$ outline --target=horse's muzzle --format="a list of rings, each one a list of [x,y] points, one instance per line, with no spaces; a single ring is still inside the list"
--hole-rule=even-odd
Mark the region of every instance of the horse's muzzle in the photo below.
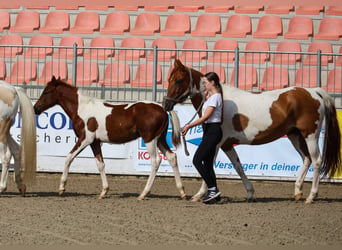
[[[34,108],[34,111],[36,115],[40,115],[42,111],[41,110],[40,108],[35,105],[33,108]]]
[[[171,99],[169,99],[166,97],[163,98],[163,102],[162,104],[165,111],[169,111],[173,110],[173,108],[176,103],[176,102]]]

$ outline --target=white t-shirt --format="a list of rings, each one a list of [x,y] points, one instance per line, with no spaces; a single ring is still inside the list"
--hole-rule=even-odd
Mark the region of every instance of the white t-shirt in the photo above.
[[[207,108],[208,107],[213,107],[215,108],[213,113],[208,119],[205,123],[219,123],[221,122],[222,108],[222,98],[220,93],[216,93],[212,95],[204,102],[202,109],[202,114],[203,116]]]

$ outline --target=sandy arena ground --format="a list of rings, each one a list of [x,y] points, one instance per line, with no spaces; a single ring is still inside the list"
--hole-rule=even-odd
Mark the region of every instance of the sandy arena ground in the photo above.
[[[17,193],[11,174],[9,181],[8,191],[0,196],[1,211],[0,222],[0,245],[11,246],[15,245],[30,246],[48,245],[85,246],[140,246],[144,245],[183,246],[251,246],[255,245],[264,246],[321,246],[342,245],[342,184],[320,183],[319,196],[314,204],[305,205],[304,200],[297,202],[293,201],[294,182],[253,181],[256,192],[257,201],[250,203],[245,202],[246,192],[240,180],[219,180],[219,186],[225,200],[223,204],[208,205],[180,200],[173,178],[165,177],[157,177],[151,195],[145,201],[136,201],[146,182],[146,177],[130,177],[108,176],[110,190],[106,199],[98,200],[97,197],[101,189],[101,183],[99,175],[90,175],[70,174],[65,195],[60,197],[57,193],[60,174],[47,174],[39,173],[34,184],[24,198]],[[189,199],[197,191],[201,184],[200,180],[193,178],[182,178]],[[307,196],[311,183],[305,183],[304,192]]]

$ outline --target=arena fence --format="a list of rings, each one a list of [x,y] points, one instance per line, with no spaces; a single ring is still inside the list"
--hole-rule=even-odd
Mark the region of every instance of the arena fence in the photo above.
[[[161,103],[166,93],[169,75],[172,69],[175,58],[179,58],[186,66],[191,67],[202,72],[214,71],[219,74],[222,84],[230,84],[242,89],[257,93],[288,86],[321,87],[327,90],[334,97],[337,108],[342,108],[342,93],[341,89],[342,81],[342,54],[330,53],[322,53],[319,49],[317,53],[299,52],[258,51],[232,50],[203,50],[183,49],[147,48],[118,48],[96,47],[80,47],[75,44],[71,47],[59,46],[36,46],[24,45],[18,46],[0,45],[0,79],[15,85],[22,86],[33,100],[38,98],[45,84],[50,80],[52,75],[60,77],[67,82],[76,86],[92,96],[114,102],[134,102],[140,100],[156,101]]]

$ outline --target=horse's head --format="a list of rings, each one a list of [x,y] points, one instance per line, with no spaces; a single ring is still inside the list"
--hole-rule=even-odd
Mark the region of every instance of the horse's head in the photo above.
[[[200,93],[199,92],[199,80],[202,75],[201,73],[190,68],[182,64],[180,60],[176,59],[168,81],[169,83],[167,91],[167,96],[164,97],[163,104],[164,110],[168,111],[172,110],[175,104],[184,102],[189,96],[191,98]]]
[[[35,102],[34,108],[35,114],[40,114],[44,111],[58,103],[58,96],[56,92],[57,90],[58,84],[59,86],[62,82],[59,77],[57,80],[54,75],[51,80],[47,84],[40,97],[36,103]]]

